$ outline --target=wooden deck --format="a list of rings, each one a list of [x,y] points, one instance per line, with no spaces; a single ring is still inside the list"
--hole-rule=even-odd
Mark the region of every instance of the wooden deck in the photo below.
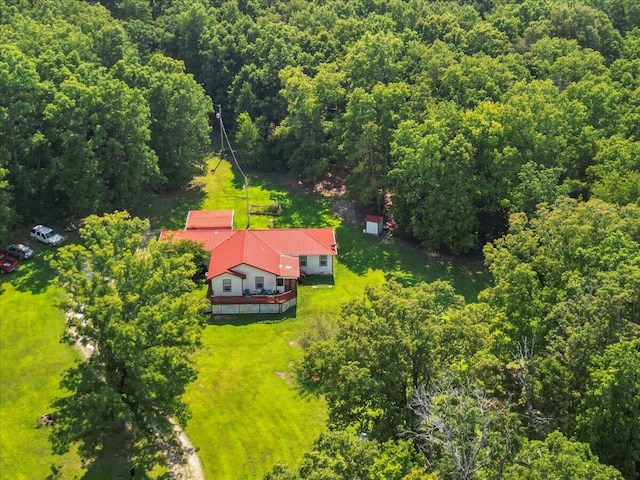
[[[290,290],[286,292],[278,294],[254,294],[238,296],[220,296],[210,295],[210,300],[212,305],[237,305],[260,304],[282,304],[296,298],[296,290]]]

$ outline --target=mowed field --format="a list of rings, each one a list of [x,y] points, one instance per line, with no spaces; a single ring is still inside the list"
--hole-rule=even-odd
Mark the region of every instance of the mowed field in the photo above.
[[[279,201],[283,208],[280,216],[274,218],[275,227],[332,227],[337,231],[338,251],[334,277],[302,286],[299,291],[298,306],[283,316],[243,316],[209,319],[203,338],[203,346],[196,359],[200,377],[188,388],[186,399],[194,414],[185,429],[198,450],[208,479],[260,479],[277,460],[294,466],[324,427],[326,408],[322,400],[299,391],[293,381],[292,366],[302,353],[297,341],[317,320],[328,317],[339,318],[340,305],[361,295],[366,285],[380,284],[389,276],[427,280],[444,279],[452,282],[460,294],[472,302],[479,291],[487,286],[488,276],[479,259],[442,259],[392,237],[376,238],[362,234],[362,226],[345,221],[331,211],[332,198],[288,191],[281,177],[268,175],[250,175],[248,200],[254,205],[265,206]],[[83,471],[80,461],[73,453],[61,457],[52,455],[45,429],[36,429],[36,421],[57,394],[61,374],[77,357],[72,347],[59,342],[63,329],[63,313],[56,308],[56,290],[50,285],[54,274],[47,265],[55,250],[38,246],[38,257],[15,275],[4,276],[0,285],[1,356],[0,371],[0,478],[22,479],[41,478],[63,478],[110,479],[125,466],[115,457],[103,458],[88,471]],[[150,218],[153,231],[163,228],[183,228],[187,212],[196,209],[235,209],[235,228],[245,228],[247,224],[247,202],[243,183],[227,163],[211,159],[209,173],[183,192],[158,197],[148,204],[133,210],[134,215]],[[251,215],[250,228],[268,228],[270,217]],[[138,479],[158,476],[139,472]]]

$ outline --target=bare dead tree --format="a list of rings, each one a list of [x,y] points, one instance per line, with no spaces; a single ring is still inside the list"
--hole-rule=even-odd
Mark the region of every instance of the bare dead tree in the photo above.
[[[416,429],[405,433],[416,440],[428,457],[433,455],[435,451],[449,460],[453,466],[452,475],[461,480],[471,480],[476,477],[479,470],[493,463],[496,476],[500,477],[503,465],[510,450],[515,431],[511,426],[509,409],[477,388],[456,385],[450,380],[435,383],[428,391],[423,387],[416,388],[412,395],[409,407],[416,416]],[[435,458],[427,458],[433,462]]]
[[[516,380],[522,387],[525,404],[525,415],[528,427],[541,434],[548,427],[549,419],[542,416],[541,412],[534,407],[534,401],[533,376],[535,372],[535,336],[530,340],[525,336],[521,342],[516,342],[516,352],[514,356],[515,366],[514,372]]]

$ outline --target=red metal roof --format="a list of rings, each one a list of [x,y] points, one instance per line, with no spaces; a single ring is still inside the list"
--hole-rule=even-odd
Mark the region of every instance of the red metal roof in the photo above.
[[[227,239],[236,232],[232,230],[186,230],[172,231],[162,230],[158,239],[168,241],[184,239],[189,239],[203,244],[203,248],[207,251],[212,251],[223,241]]]
[[[297,257],[279,253],[273,248],[262,240],[250,230],[235,231],[228,239],[222,242],[212,251],[208,273],[208,280],[224,273],[234,273],[234,269],[243,264],[271,273],[280,277],[296,278],[300,276],[299,267],[299,262]]]
[[[204,210],[202,211],[189,211],[187,218],[185,229],[187,230],[204,229],[208,230],[225,229],[233,229],[233,224],[234,210]]]
[[[333,229],[323,228],[314,228],[308,229],[298,228],[296,229],[284,229],[250,230],[254,235],[259,238],[281,254],[292,255],[296,256],[303,255],[337,255],[335,235]]]
[[[189,211],[185,230],[177,231],[161,231],[160,240],[171,241],[175,239],[189,239],[203,244],[204,249],[211,252],[208,277],[212,278],[226,272],[238,275],[233,269],[243,264],[283,277],[296,278],[300,276],[298,256],[303,255],[337,255],[335,235],[332,229],[324,228],[311,228],[252,230],[232,230],[233,218],[233,210],[220,210],[216,211]]]
[[[383,217],[378,215],[368,214],[365,217],[365,222],[370,222],[379,224],[379,223],[383,222]]]

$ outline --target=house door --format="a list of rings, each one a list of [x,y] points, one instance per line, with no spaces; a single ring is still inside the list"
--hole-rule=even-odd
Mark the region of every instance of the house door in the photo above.
[[[285,291],[289,291],[291,290],[295,292],[297,289],[297,281],[294,279],[285,279]]]

